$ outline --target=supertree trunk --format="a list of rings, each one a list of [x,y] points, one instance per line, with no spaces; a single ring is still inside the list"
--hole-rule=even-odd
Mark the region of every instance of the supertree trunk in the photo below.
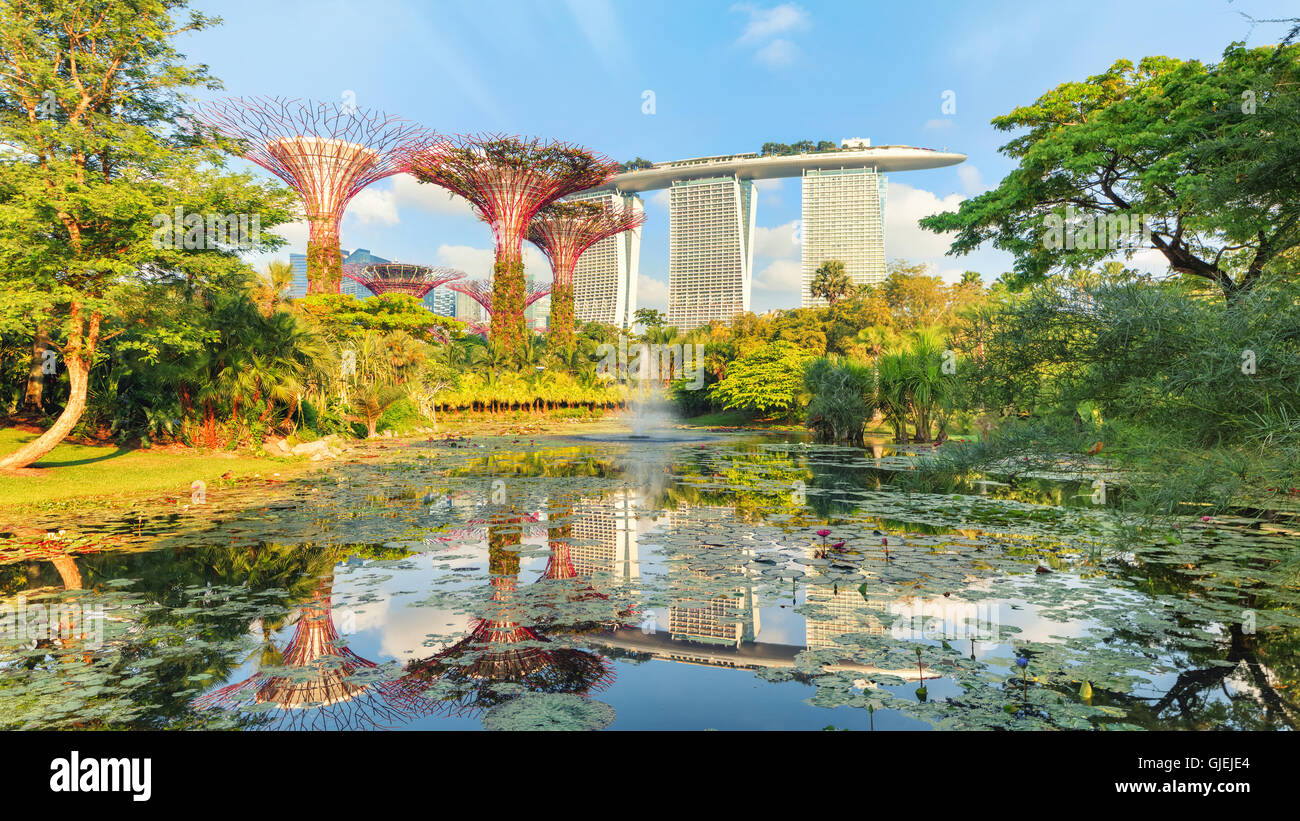
[[[576,339],[575,328],[574,285],[555,283],[552,287],[549,320],[549,333],[552,344],[560,349],[570,350],[574,347]]]
[[[335,293],[341,293],[342,259],[337,221],[327,218],[317,218],[310,221],[307,258],[308,293]]]
[[[522,255],[518,253],[512,256],[499,252],[494,268],[491,322],[491,337],[505,345],[509,350],[515,350],[522,342],[528,331],[524,314],[526,294],[526,284]]]

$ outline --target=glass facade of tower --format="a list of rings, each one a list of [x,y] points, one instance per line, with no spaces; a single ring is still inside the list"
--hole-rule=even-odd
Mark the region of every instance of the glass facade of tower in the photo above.
[[[574,271],[575,317],[578,323],[597,322],[625,328],[633,325],[633,316],[637,308],[637,283],[639,268],[641,232],[640,228],[607,238],[592,246],[578,260]],[[639,196],[611,190],[603,190],[567,197],[566,201],[593,201],[611,208],[629,208],[639,213],[645,209]]]
[[[755,204],[753,181],[728,177],[673,182],[669,192],[670,237],[669,324],[686,332],[715,320],[729,321],[737,315],[750,310]]]
[[[808,169],[802,176],[802,204],[801,305],[805,307],[825,305],[825,300],[812,298],[810,285],[817,269],[827,260],[836,259],[844,262],[846,272],[855,284],[873,284],[883,281],[886,275],[883,218],[885,199],[885,179],[873,168],[846,168],[842,169]]]

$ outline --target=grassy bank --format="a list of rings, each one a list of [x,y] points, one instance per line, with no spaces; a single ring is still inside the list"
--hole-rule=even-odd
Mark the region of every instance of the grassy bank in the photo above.
[[[199,480],[211,483],[229,473],[231,479],[293,471],[306,462],[301,458],[273,458],[244,452],[236,453],[167,448],[135,449],[63,442],[31,468],[18,474],[0,473],[0,515],[55,509],[92,500],[98,504],[109,504],[151,494],[164,493],[189,496],[192,481]],[[11,429],[0,429],[0,452],[8,452],[35,438],[35,433]]]
[[[272,457],[246,450],[234,452],[176,447],[137,448],[64,442],[39,462],[18,473],[0,473],[0,530],[7,524],[6,517],[79,507],[116,507],[141,498],[163,495],[188,498],[193,480],[212,485],[222,479],[233,482],[254,477],[282,479],[305,470],[317,469],[338,463],[310,461],[304,457]],[[600,418],[578,418],[537,415],[521,412],[505,414],[464,414],[440,417],[432,434],[408,432],[396,439],[456,436],[538,436],[625,430],[626,426],[616,414]],[[11,451],[35,438],[37,434],[14,428],[0,428],[0,453]],[[382,445],[395,440],[383,437],[373,442]],[[354,441],[350,444],[366,449],[365,441]]]

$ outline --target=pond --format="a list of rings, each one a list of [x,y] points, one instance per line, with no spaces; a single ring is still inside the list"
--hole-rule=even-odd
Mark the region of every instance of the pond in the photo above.
[[[384,455],[284,483],[208,489],[206,499],[66,525],[76,543],[0,563],[0,726],[11,728],[460,729],[807,729],[1295,728],[1300,547],[1294,523],[1240,519],[1187,519],[1136,526],[1109,506],[1078,502],[1088,487],[1036,481],[1025,501],[1012,492],[918,493],[893,480],[909,468],[907,456],[750,435],[721,435],[707,441],[600,442],[587,438],[484,438],[393,444]]]

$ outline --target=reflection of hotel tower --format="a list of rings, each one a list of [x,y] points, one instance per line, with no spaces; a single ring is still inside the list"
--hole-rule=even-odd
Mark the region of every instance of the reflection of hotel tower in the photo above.
[[[838,588],[828,585],[809,583],[806,589],[806,602],[817,607],[806,614],[806,646],[811,649],[838,646],[840,637],[847,634],[866,633],[875,636],[885,635],[886,626],[877,615],[884,610],[879,603],[865,600],[856,585],[840,584]]]
[[[577,503],[571,533],[572,542],[570,556],[576,575],[587,577],[597,574],[607,575],[616,580],[631,580],[638,577],[638,559],[637,524],[635,512],[637,497],[634,492],[624,489],[600,499],[582,499]]]
[[[714,594],[710,599],[689,597],[696,579],[706,580],[710,577],[707,571],[688,570],[678,572],[674,592],[684,595],[679,601],[689,601],[692,606],[674,604],[669,607],[669,629],[672,639],[701,643],[734,645],[738,647],[744,642],[753,642],[759,630],[759,610],[750,585],[738,586],[732,596]],[[734,512],[732,508],[696,507],[682,501],[673,515],[673,525],[684,526],[692,523],[715,522],[720,524],[731,521]],[[730,575],[738,575],[743,572],[740,567],[723,571]]]

